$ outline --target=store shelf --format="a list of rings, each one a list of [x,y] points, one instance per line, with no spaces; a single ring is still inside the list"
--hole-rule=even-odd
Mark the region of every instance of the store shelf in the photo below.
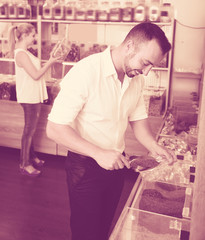
[[[168,68],[158,67],[154,67],[150,70],[157,71],[168,71],[170,69]]]
[[[155,71],[168,71],[168,68],[162,68],[154,67],[150,70]],[[68,66],[73,66],[77,63],[75,62],[62,62],[63,65]],[[46,62],[48,60],[42,60],[42,62]]]
[[[0,58],[0,61],[13,62],[14,62],[14,59],[10,58]]]
[[[119,33],[123,30],[119,26],[125,26],[124,32],[129,31],[130,27],[140,23],[141,22],[114,22],[92,21],[72,21],[64,20],[46,19],[42,19],[40,15],[37,19],[0,19],[0,22],[11,23],[17,24],[23,22],[37,23],[36,27],[37,35],[37,45],[34,47],[37,48],[38,56],[41,59],[42,63],[46,62],[47,60],[42,59],[42,43],[45,39],[48,43],[52,43],[52,36],[56,35],[55,36],[54,40],[58,38],[65,37],[69,40],[70,34],[70,28],[74,28],[85,25],[90,29],[96,31],[95,35],[97,39],[102,36],[101,33],[105,35],[103,44],[107,44],[106,40],[108,35],[112,40],[112,34],[116,35],[114,26],[117,26],[116,29]],[[54,146],[48,142],[45,133],[45,129],[46,116],[44,116],[42,126],[45,126],[41,129],[42,133],[38,130],[39,139],[43,139],[38,147],[39,151],[46,151],[55,154],[61,155],[65,155],[67,151],[66,149],[62,147],[55,144]],[[168,59],[168,66],[164,68],[162,67],[154,67],[151,72],[160,75],[162,74],[167,84],[166,88],[169,89],[170,73],[172,61],[172,55],[170,52]],[[58,72],[61,79],[67,71],[69,71],[70,67],[74,66],[77,62],[70,62],[64,61],[61,66],[53,66],[54,70]],[[11,107],[16,108],[18,104],[15,102],[10,101],[4,102],[0,101],[0,108],[4,108],[4,111],[9,109],[12,113]],[[9,134],[8,138],[5,142],[3,141],[0,145],[7,144],[11,147],[20,147],[16,144],[19,144],[20,135],[17,136],[17,140],[9,140]],[[165,31],[168,27],[171,33],[171,37],[173,37],[174,28],[173,27],[173,21],[168,23],[153,22],[160,26],[165,26]],[[65,30],[59,35],[53,33],[52,28],[55,23],[60,25],[65,24],[67,25],[62,26]],[[12,63],[14,63],[14,60],[9,58],[0,58],[0,62],[2,62],[2,67],[7,63],[9,67],[8,69],[13,71],[13,67],[9,66]],[[133,140],[131,133],[127,130],[127,149],[128,153],[130,149],[129,147],[133,144],[137,144]],[[48,81],[52,81],[53,77],[51,73],[53,71],[49,71],[46,77]],[[45,105],[44,109],[47,114],[51,105]],[[87,44],[80,35],[79,42]],[[4,133],[5,128],[3,128],[2,139],[6,136],[5,131]],[[47,144],[47,150],[43,150],[43,146]],[[8,113],[7,119],[11,117],[9,112]],[[5,108],[5,104],[7,104],[10,108]],[[97,27],[91,27],[95,25]],[[12,75],[13,73],[7,73]],[[156,73],[160,71],[160,74]],[[143,147],[141,151],[144,151]],[[166,104],[167,106],[167,99]],[[172,44],[172,38],[171,41]]]
[[[49,19],[45,19],[40,16],[39,15],[37,19],[0,19],[0,22],[12,23],[29,22],[37,23],[37,30],[38,34],[37,37],[37,41],[38,57],[42,58],[41,57],[41,45],[42,41],[51,41],[51,30],[48,29],[49,25],[47,25],[48,24],[52,24],[51,25],[55,23],[62,24],[76,25],[77,24],[90,25],[88,26],[93,25],[114,26],[133,26],[140,23],[141,22],[126,22],[118,21],[120,22],[96,21],[87,21],[65,20]],[[151,70],[155,71],[169,71],[170,67],[170,63],[169,66],[165,68],[163,67],[156,67]],[[160,26],[171,26],[173,25],[173,21],[172,21],[168,23],[158,22],[152,22]],[[5,58],[0,58],[1,61],[7,61],[9,62],[13,60],[6,58]],[[70,62],[65,62],[62,64],[67,65],[73,65],[76,63]],[[70,26],[66,26],[66,31],[68,31],[69,27]],[[68,33],[63,34],[69,38]],[[46,29],[44,28],[44,23],[45,25],[46,23]],[[44,34],[45,38],[42,38]],[[44,60],[41,61],[44,62]]]
[[[19,19],[15,19],[9,18],[11,19],[0,19],[0,22],[4,22],[8,23],[13,22],[11,23],[15,22],[13,23],[29,22],[34,23],[38,22],[38,19],[21,19],[17,18]]]
[[[16,101],[0,100],[0,109],[1,113],[0,124],[0,146],[10,147],[15,148],[20,148],[22,132],[23,132],[24,119],[23,114],[23,110],[21,106]],[[52,154],[56,154],[57,145],[51,140],[46,136],[46,131],[45,131],[47,120],[48,113],[49,113],[51,109],[51,105],[47,105],[43,104],[42,107],[41,115],[39,119],[39,124],[38,122],[37,130],[34,137],[34,143],[36,151]]]
[[[63,62],[61,63],[65,66],[73,66],[77,63],[75,62]]]
[[[96,21],[76,20],[65,20],[49,19],[43,19],[43,18],[41,19],[42,23],[44,22],[51,23],[55,23],[72,24],[87,24],[104,25],[136,25],[142,23],[140,22],[132,22],[116,21]],[[165,23],[161,22],[152,22],[160,26],[169,26],[173,23],[171,22]]]
[[[179,78],[198,79],[200,80],[202,78],[202,74],[204,73],[197,71],[199,72],[184,71],[175,71],[172,73],[176,76],[175,77]]]

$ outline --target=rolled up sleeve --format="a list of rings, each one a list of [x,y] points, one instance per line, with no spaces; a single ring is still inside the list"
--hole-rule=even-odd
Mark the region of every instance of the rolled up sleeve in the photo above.
[[[73,122],[83,106],[86,101],[87,95],[87,91],[86,82],[85,80],[86,76],[83,72],[79,70],[79,67],[75,67],[70,70],[67,74],[62,81],[60,85],[61,88],[59,93],[55,99],[54,102],[52,109],[48,116],[48,120],[54,122],[58,124],[65,124],[65,125],[73,123]]]

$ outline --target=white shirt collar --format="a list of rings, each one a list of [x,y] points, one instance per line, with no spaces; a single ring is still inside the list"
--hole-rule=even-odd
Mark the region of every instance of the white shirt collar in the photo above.
[[[103,61],[105,73],[106,78],[107,77],[113,75],[114,75],[115,78],[117,78],[117,73],[115,68],[113,62],[111,55],[111,49],[109,46],[104,52],[103,57]]]
[[[114,65],[111,55],[111,48],[109,45],[108,48],[104,51],[103,58],[103,62],[104,66],[105,74],[106,77],[113,76],[114,79],[119,81],[118,78],[116,70],[114,66]],[[134,78],[129,78],[125,73],[124,82],[127,82],[129,85],[130,81]]]

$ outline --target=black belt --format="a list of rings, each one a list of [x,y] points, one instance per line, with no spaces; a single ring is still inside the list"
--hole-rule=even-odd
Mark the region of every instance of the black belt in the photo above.
[[[68,151],[68,155],[70,153],[74,155],[77,155],[79,158],[84,159],[93,159],[93,158],[88,156],[77,153],[70,151]],[[122,155],[125,156],[125,152],[123,151]]]

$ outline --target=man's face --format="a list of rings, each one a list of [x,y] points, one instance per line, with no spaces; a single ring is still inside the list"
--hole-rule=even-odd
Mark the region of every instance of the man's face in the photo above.
[[[127,56],[125,57],[124,64],[124,70],[127,76],[131,78],[132,78],[140,74],[147,76],[147,75],[153,66],[157,64],[162,60],[164,56],[156,40],[150,40],[152,41],[147,41],[140,44],[139,45],[135,51],[133,44],[130,45]]]

